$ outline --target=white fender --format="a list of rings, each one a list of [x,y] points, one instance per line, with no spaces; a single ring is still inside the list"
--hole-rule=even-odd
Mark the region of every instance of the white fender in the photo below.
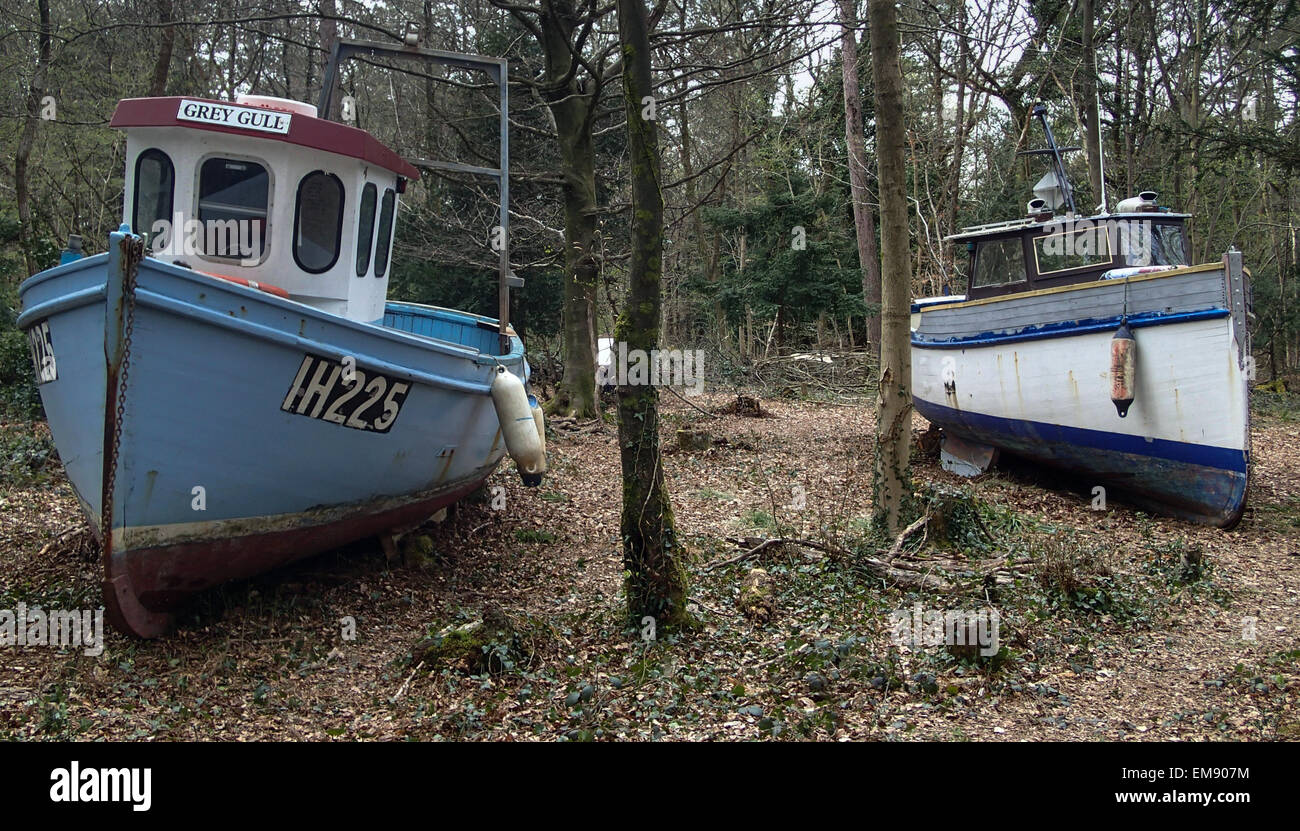
[[[546,463],[545,458],[546,448],[545,425],[544,413],[535,396],[528,394],[528,400],[541,445],[542,453],[543,473],[546,473]]]
[[[538,434],[537,425],[523,382],[503,367],[498,366],[496,375],[491,385],[491,394],[507,450],[516,465],[525,486],[534,487],[539,485],[546,470],[544,449]]]

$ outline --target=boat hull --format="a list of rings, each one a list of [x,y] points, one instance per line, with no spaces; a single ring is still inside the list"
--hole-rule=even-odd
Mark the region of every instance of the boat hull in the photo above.
[[[1078,475],[1085,486],[1114,489],[1117,496],[1144,509],[1194,522],[1228,527],[1240,520],[1246,501],[1249,473],[1248,349],[1243,304],[1235,304],[1227,267],[1198,267],[1121,280],[1092,283],[983,301],[925,308],[912,335],[914,399],[917,411],[949,433]],[[1111,339],[1122,318],[1128,321],[1137,342],[1137,369],[1133,403],[1124,418],[1111,400]]]
[[[71,483],[103,546],[106,612],[119,628],[142,637],[161,634],[178,604],[198,591],[427,517],[472,490],[494,471],[505,452],[488,387],[498,362],[523,378],[528,370],[517,337],[509,354],[490,354],[498,335],[484,318],[404,304],[391,304],[383,322],[360,323],[146,257],[132,268],[127,235],[115,234],[109,253],[43,272],[23,284],[20,326],[49,333],[57,374],[39,386],[53,437]]]

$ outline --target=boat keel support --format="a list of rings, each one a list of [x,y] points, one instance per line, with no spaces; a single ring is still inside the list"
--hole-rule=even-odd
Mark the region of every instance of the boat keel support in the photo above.
[[[977,476],[988,471],[997,460],[998,452],[995,447],[959,438],[945,431],[941,443],[941,465],[944,470],[968,478]]]

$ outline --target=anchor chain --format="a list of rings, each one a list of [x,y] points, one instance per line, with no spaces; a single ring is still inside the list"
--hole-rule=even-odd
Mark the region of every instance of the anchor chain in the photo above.
[[[107,475],[105,481],[102,516],[103,533],[110,547],[113,523],[112,516],[116,474],[124,420],[126,395],[128,383],[135,305],[135,294],[138,266],[143,256],[143,241],[135,236],[125,239],[123,295],[125,318],[123,329],[123,348],[115,398],[116,414]]]

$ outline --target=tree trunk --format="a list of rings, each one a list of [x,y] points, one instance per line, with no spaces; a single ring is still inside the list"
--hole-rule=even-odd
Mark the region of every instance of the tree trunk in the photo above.
[[[619,435],[623,481],[621,530],[629,617],[636,626],[647,616],[652,617],[658,630],[674,629],[690,621],[686,611],[686,579],[661,462],[658,426],[657,389],[649,384],[635,385],[621,384],[618,389]],[[628,136],[628,154],[632,180],[632,218],[628,297],[616,326],[616,337],[631,349],[655,350],[661,309],[661,279],[663,240],[663,200],[660,188],[661,172],[655,121],[642,118],[644,98],[653,94],[647,12],[642,0],[615,0],[624,65],[623,80]]]
[[[30,83],[26,103],[26,114],[15,155],[15,187],[20,237],[28,275],[38,270],[33,251],[34,240],[27,171],[31,153],[34,146],[44,91],[45,78],[51,58],[51,26],[49,0],[38,0],[38,10],[40,21],[37,64]]]
[[[152,75],[149,93],[151,97],[165,96],[176,32],[174,13],[172,0],[158,0],[157,7],[160,21],[168,24],[163,30],[158,54],[156,58]]]
[[[587,419],[598,415],[595,385],[596,314],[598,265],[593,249],[597,215],[594,150],[592,138],[591,107],[596,106],[572,73],[575,17],[569,7],[546,0],[539,18],[547,82],[544,93],[554,119],[564,168],[565,275],[563,309],[563,375],[553,399],[546,406],[550,413]]]
[[[909,456],[911,400],[910,328],[910,247],[904,159],[905,130],[902,74],[899,62],[899,37],[894,0],[869,0],[870,45],[875,98],[878,173],[881,213],[882,328],[874,483],[874,513],[877,523],[895,534],[903,524],[904,500],[910,493]]]
[[[322,79],[338,38],[337,33],[337,23],[333,18],[336,14],[336,5],[335,0],[321,0],[320,7],[320,14],[328,16],[321,19],[319,30],[320,45],[323,51],[321,62],[321,73]],[[338,85],[341,79],[336,75],[335,80],[335,86],[330,99],[329,112],[319,114],[321,118],[339,121],[342,108],[341,96],[337,95]]]
[[[1083,48],[1083,73],[1082,82],[1083,108],[1086,115],[1085,145],[1093,205],[1100,204],[1102,197],[1102,149],[1100,136],[1099,107],[1097,88],[1097,72],[1094,29],[1095,25],[1094,0],[1081,0]],[[1085,214],[1093,213],[1085,209]]]
[[[879,308],[881,300],[881,272],[876,250],[876,233],[867,180],[868,166],[863,133],[856,37],[854,31],[856,24],[856,0],[839,0],[841,33],[841,52],[846,133],[851,190],[858,253],[863,276],[863,295],[867,310],[868,339],[871,351],[879,359],[881,328]]]

